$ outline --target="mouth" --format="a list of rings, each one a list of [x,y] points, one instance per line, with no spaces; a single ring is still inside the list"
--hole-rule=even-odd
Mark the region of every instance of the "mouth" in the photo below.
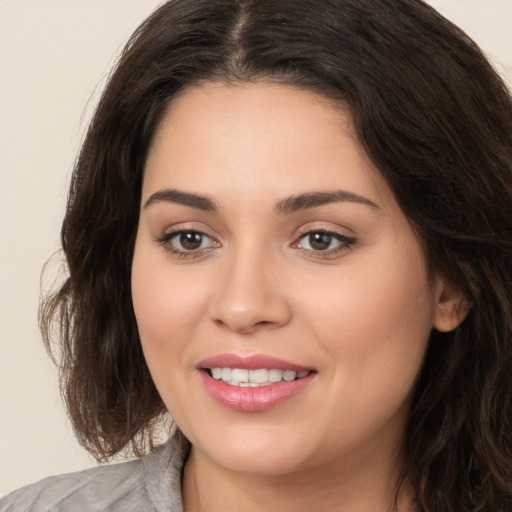
[[[304,392],[315,379],[318,371],[270,356],[259,355],[241,356],[234,354],[221,354],[200,362],[197,368],[205,389],[212,398],[223,406],[239,411],[252,412],[261,411],[271,408]]]
[[[205,369],[209,376],[216,380],[221,381],[231,386],[248,387],[256,388],[279,383],[283,381],[290,382],[307,377],[312,371],[305,370],[297,372],[292,370],[284,370],[276,368],[268,369],[263,368],[257,369],[231,368],[229,367],[214,367]]]

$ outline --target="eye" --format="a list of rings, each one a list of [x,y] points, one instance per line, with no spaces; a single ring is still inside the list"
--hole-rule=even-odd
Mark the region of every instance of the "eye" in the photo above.
[[[202,233],[191,231],[186,232],[186,231],[174,235],[170,240],[174,245],[178,246],[180,250],[190,251],[194,251],[203,248],[207,241],[207,237]]]
[[[218,242],[202,232],[194,230],[180,230],[166,233],[154,240],[163,246],[165,250],[180,257],[193,257],[201,254],[208,249],[219,246]]]
[[[338,233],[320,230],[306,232],[300,237],[298,243],[296,246],[305,251],[312,253],[317,253],[317,255],[324,257],[332,256],[337,254],[341,251],[349,249],[351,245],[355,243],[355,239],[346,236]]]

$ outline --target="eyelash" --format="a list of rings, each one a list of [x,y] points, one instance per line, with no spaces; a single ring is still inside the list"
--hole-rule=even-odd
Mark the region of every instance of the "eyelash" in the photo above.
[[[165,251],[180,259],[187,258],[199,258],[212,249],[221,245],[205,233],[194,229],[181,229],[167,233],[164,233],[153,240],[162,246]],[[356,242],[356,238],[348,237],[336,232],[320,229],[311,229],[300,234],[296,242],[292,243],[291,247],[299,249],[310,257],[327,259],[336,257],[339,253],[350,249]],[[211,246],[207,247],[188,250],[177,249],[172,243],[173,239],[183,235],[188,235],[201,236],[201,246],[206,238],[212,240]],[[307,249],[302,247],[301,240],[314,235],[320,235],[330,237],[329,245],[334,240],[340,243],[335,249],[322,250]],[[308,244],[311,246],[311,239]]]
[[[210,238],[206,233],[192,229],[182,229],[163,234],[155,239],[154,241],[158,243],[163,247],[165,251],[181,259],[184,258],[197,258],[203,256],[205,252],[214,247],[200,248],[193,250],[181,250],[173,246],[171,242],[176,237],[189,234],[194,235],[198,235],[202,237],[201,242],[201,246],[205,238]],[[213,242],[214,245],[221,246],[217,242]]]
[[[292,243],[292,247],[297,248],[311,257],[327,259],[334,258],[342,252],[349,250],[356,243],[356,239],[336,232],[323,229],[309,229],[299,235],[297,242]],[[301,240],[314,235],[320,235],[330,237],[330,242],[335,241],[339,242],[339,245],[333,249],[323,250],[305,249],[307,248],[302,247]],[[311,246],[311,241],[308,242]]]

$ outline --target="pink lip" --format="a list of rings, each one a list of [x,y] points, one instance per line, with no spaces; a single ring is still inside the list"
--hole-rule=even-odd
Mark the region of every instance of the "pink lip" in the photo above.
[[[228,408],[240,411],[251,412],[262,411],[275,406],[295,396],[305,389],[317,375],[314,370],[293,363],[269,356],[261,355],[256,355],[244,357],[228,353],[208,358],[200,362],[198,366],[200,377],[205,388],[209,395],[222,405]],[[246,369],[272,369],[291,370],[296,372],[311,371],[307,376],[290,382],[284,381],[260,387],[242,387],[229,385],[220,380],[213,379],[206,370],[214,367],[224,367]]]
[[[199,362],[197,367],[201,369],[208,369],[218,367],[248,369],[274,369],[289,370],[297,372],[309,371],[313,368],[307,368],[281,359],[266,355],[258,354],[247,356],[242,356],[230,353],[225,353],[210,357]]]

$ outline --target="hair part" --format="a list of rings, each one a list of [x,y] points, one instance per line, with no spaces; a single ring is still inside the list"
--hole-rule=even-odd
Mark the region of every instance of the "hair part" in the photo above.
[[[125,449],[140,456],[151,447],[155,425],[167,413],[144,360],[131,300],[130,277],[145,161],[153,137],[169,104],[189,87],[213,81],[224,83],[266,82],[290,85],[317,93],[350,111],[361,144],[390,186],[399,204],[421,239],[431,271],[446,278],[463,293],[472,308],[463,324],[451,333],[433,332],[415,390],[403,448],[406,463],[403,476],[414,485],[420,511],[508,511],[512,506],[512,214],[512,104],[508,89],[474,42],[466,34],[419,0],[170,0],[154,12],[133,34],[110,78],[91,123],[74,170],[61,237],[70,277],[40,305],[40,324],[47,347],[51,346],[51,326],[57,324],[62,390],[79,442],[100,460],[108,459]]]

